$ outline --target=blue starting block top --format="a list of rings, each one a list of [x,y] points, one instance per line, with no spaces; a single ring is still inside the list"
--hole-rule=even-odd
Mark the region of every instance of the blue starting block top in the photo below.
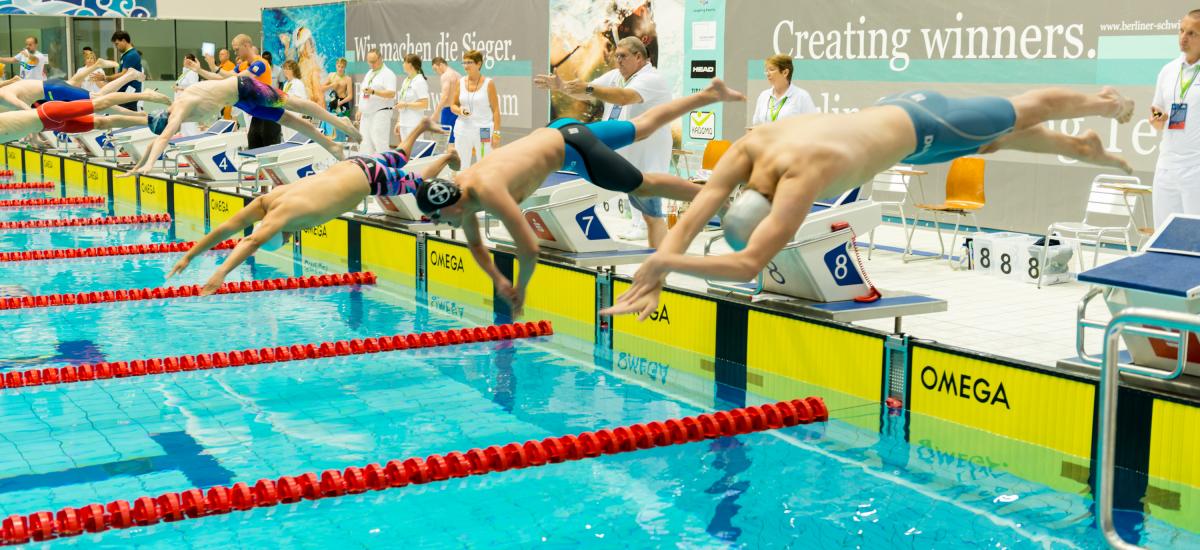
[[[260,155],[281,151],[312,143],[311,139],[301,134],[296,134],[286,142],[279,144],[250,149],[239,152],[239,156],[250,157],[256,157]]]
[[[920,304],[929,304],[943,302],[939,299],[921,295],[906,295],[908,296],[883,297],[873,302],[860,303],[853,300],[812,304],[807,307],[832,312],[839,312],[872,310],[900,306]]]
[[[1081,273],[1078,278],[1082,282],[1119,288],[1136,290],[1185,298],[1200,296],[1200,217],[1176,215],[1169,218],[1148,243],[1145,253],[1119,260]]]
[[[549,175],[539,187],[540,188],[550,188],[565,183],[581,179],[581,176],[573,172],[557,171]]]

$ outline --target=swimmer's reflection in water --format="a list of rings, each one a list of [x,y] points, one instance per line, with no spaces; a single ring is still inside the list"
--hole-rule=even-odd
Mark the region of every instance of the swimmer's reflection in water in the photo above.
[[[108,361],[106,356],[97,344],[90,340],[72,340],[70,341],[62,341],[55,345],[55,353],[51,355],[30,356],[0,359],[0,369],[34,367],[47,364],[63,364],[74,365],[99,363]]]

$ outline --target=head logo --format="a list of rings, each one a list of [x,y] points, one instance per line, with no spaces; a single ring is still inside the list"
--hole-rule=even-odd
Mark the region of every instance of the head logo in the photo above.
[[[693,60],[691,63],[691,78],[702,79],[709,79],[716,76],[716,69],[717,65],[715,60]]]
[[[940,372],[931,365],[927,365],[920,371],[920,382],[925,389],[933,391],[942,392],[968,400],[972,399],[982,404],[993,405],[1002,404],[1007,409],[1011,410],[1004,384],[1000,383],[993,391],[993,384],[985,378],[977,378],[964,374],[957,374],[947,371]]]
[[[446,204],[453,194],[450,188],[442,182],[433,182],[428,189],[427,196],[431,204],[438,206],[442,206]]]

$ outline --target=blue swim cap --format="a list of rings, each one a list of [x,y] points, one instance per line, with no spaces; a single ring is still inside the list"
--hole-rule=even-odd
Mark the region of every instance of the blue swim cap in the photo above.
[[[152,132],[157,135],[161,135],[167,125],[169,116],[166,110],[161,111],[149,114],[148,118],[147,125]]]
[[[771,211],[771,203],[766,197],[756,191],[747,189],[732,203],[722,219],[722,227],[724,231],[724,236],[729,245],[736,251],[745,249],[754,230]]]

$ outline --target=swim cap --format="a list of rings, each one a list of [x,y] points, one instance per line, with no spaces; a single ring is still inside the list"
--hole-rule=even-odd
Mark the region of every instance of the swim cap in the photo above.
[[[157,135],[161,135],[165,128],[166,128],[169,117],[168,112],[164,110],[149,114],[148,118],[147,125],[152,132]]]
[[[424,181],[419,187],[415,196],[418,207],[424,214],[429,214],[444,207],[449,206],[457,202],[462,196],[461,190],[454,182],[439,178],[432,178]]]
[[[722,226],[725,238],[729,245],[736,251],[743,250],[747,245],[754,230],[771,211],[771,203],[766,197],[756,191],[747,189],[732,203],[722,219]]]

